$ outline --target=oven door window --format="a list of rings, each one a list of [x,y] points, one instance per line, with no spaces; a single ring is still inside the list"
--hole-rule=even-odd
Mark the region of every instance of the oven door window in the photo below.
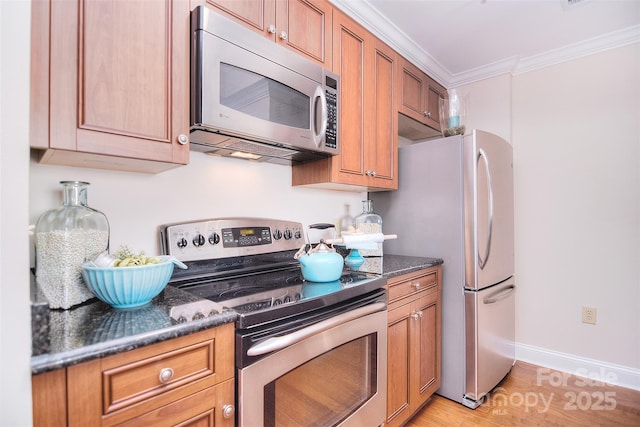
[[[371,334],[346,343],[308,361],[267,384],[264,389],[264,427],[332,426],[336,425],[349,416],[376,393],[377,355],[376,334]]]
[[[295,332],[307,332],[311,334],[294,343],[267,354],[261,359],[238,370],[238,418],[240,427],[273,426],[285,427],[336,426],[345,427],[382,425],[386,417],[386,391],[387,315],[386,310],[379,310],[378,304],[371,304],[334,316],[339,325],[317,331],[321,322]],[[355,311],[375,310],[365,315],[350,319]],[[278,334],[278,338],[287,338]]]

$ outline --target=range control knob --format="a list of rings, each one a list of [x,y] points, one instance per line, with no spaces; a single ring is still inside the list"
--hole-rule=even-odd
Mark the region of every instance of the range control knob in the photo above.
[[[198,247],[204,245],[205,243],[205,238],[202,234],[198,234],[194,236],[193,241],[194,246]]]
[[[300,230],[296,230],[294,233],[295,240],[296,239],[300,239],[302,236]]]
[[[177,245],[179,248],[183,248],[187,246],[188,242],[187,242],[186,238],[183,237],[177,240]]]
[[[288,229],[287,228],[284,232],[284,239],[286,240],[290,240],[292,237],[292,232]]]
[[[282,231],[278,229],[277,228],[274,232],[274,236],[273,236],[275,240],[280,240],[282,237]]]
[[[220,236],[218,233],[214,232],[209,236],[208,240],[211,245],[215,245],[219,243],[220,241]]]

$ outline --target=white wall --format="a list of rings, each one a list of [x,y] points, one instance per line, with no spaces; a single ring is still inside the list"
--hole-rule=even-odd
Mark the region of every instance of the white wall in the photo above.
[[[302,222],[305,227],[316,222],[335,222],[344,212],[344,205],[349,204],[353,217],[361,212],[362,200],[366,199],[366,193],[357,193],[291,187],[291,168],[287,166],[251,162],[244,160],[214,157],[201,153],[193,152],[189,165],[154,175],[99,170],[38,164],[32,161],[30,168],[30,224],[34,225],[41,214],[47,210],[60,207],[62,202],[60,180],[82,180],[90,182],[88,190],[88,205],[103,212],[110,222],[112,252],[124,243],[134,251],[143,250],[150,254],[159,253],[159,226],[167,223],[230,216],[256,216],[283,219]]]
[[[468,99],[468,116],[464,123],[468,132],[470,129],[481,129],[495,134],[511,142],[511,108],[512,96],[511,89],[512,77],[507,74],[487,79],[468,85],[455,88],[458,93]]]
[[[517,327],[519,340],[527,344],[640,369],[640,43],[514,77],[513,86],[513,140],[516,156],[517,270],[522,288]],[[595,326],[581,323],[581,306],[597,307],[597,322]]]
[[[506,122],[511,124],[509,140],[514,147],[515,201],[517,302],[516,337],[518,359],[568,371],[582,369],[590,374],[602,367],[615,373],[618,384],[640,389],[640,175],[640,44],[635,44],[515,76],[501,76],[461,87],[459,91],[469,94],[471,103],[468,125],[509,136]],[[581,322],[581,306],[597,307],[597,325],[589,325]],[[506,98],[510,99],[511,111],[506,111]],[[496,123],[503,117],[505,124]]]
[[[28,141],[29,95],[29,35],[30,3],[25,1],[0,1],[0,221],[0,426],[18,427],[31,425],[30,355],[31,351],[27,223],[28,207]]]

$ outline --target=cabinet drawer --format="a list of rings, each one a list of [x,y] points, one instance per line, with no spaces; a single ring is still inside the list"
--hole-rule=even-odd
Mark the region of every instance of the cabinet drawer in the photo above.
[[[163,426],[198,427],[233,427],[235,418],[234,391],[234,380],[230,379],[224,382],[179,400],[154,411],[145,414],[122,423],[119,427]]]
[[[164,353],[146,359],[104,370],[103,374],[103,390],[105,414],[129,405],[141,400],[150,398],[193,381],[215,374],[214,357],[214,340],[210,339],[193,345]]]
[[[400,299],[437,286],[437,269],[421,270],[413,274],[409,274],[401,276],[388,283],[388,297],[389,303],[396,301]]]

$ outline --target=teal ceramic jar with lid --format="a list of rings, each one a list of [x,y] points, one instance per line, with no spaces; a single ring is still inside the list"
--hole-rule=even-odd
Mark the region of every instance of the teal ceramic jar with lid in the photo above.
[[[91,184],[81,181],[61,181],[63,188],[63,207],[50,210],[41,215],[36,225],[35,234],[36,256],[36,282],[39,289],[48,300],[50,308],[68,309],[94,297],[83,281],[81,273],[83,262],[95,259],[99,254],[108,252],[110,232],[108,220],[103,213],[87,206],[87,187]]]

